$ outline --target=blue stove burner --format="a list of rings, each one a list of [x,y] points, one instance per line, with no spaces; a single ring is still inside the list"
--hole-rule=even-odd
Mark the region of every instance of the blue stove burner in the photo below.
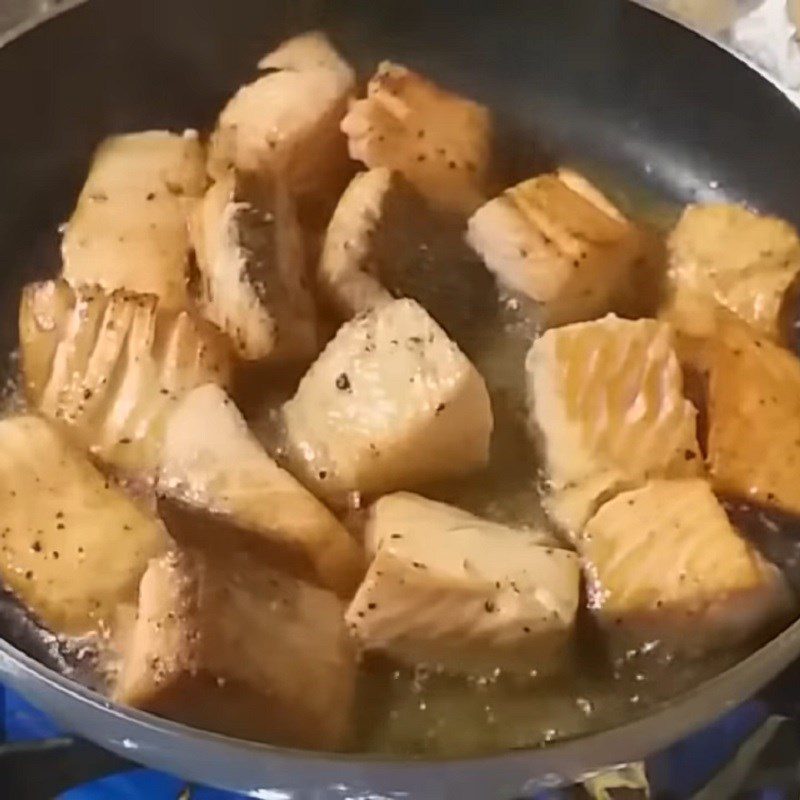
[[[795,722],[788,717],[783,725],[774,714],[776,709],[795,714],[797,707],[780,709],[783,692],[797,686],[796,675],[788,674],[769,688],[763,698],[746,703],[709,727],[648,760],[647,768],[653,799],[674,800],[696,797],[703,800],[725,800],[733,796],[757,800],[795,800],[800,790],[800,739]],[[178,778],[135,765],[61,731],[50,719],[15,694],[0,687],[2,734],[0,749],[0,799],[5,800],[211,800],[235,800],[244,796],[214,789],[190,786]],[[571,790],[547,792],[532,800],[569,800],[576,796]],[[730,768],[735,754],[737,769]]]

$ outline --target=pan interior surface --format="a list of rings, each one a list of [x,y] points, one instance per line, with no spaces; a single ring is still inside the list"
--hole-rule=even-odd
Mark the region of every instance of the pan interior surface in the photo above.
[[[68,215],[96,143],[111,133],[154,128],[209,128],[231,90],[249,78],[259,57],[288,35],[312,28],[324,29],[365,77],[384,58],[407,64],[447,86],[490,106],[496,115],[508,183],[563,162],[591,174],[625,208],[644,208],[653,220],[669,219],[680,205],[697,200],[736,200],[800,225],[800,183],[788,168],[800,142],[800,113],[773,87],[744,65],[697,36],[628,3],[591,0],[510,0],[506,3],[393,0],[367,4],[356,0],[240,0],[223,4],[213,0],[146,0],[138,3],[97,0],[57,17],[0,50],[0,89],[6,122],[0,131],[0,256],[6,268],[0,277],[0,353],[16,348],[16,305],[22,285],[57,269],[58,226]],[[685,667],[667,666],[661,679],[643,684],[634,671],[609,694],[607,677],[590,662],[584,674],[522,694],[511,686],[475,686],[467,708],[461,690],[443,678],[420,676],[395,688],[374,684],[362,711],[364,724],[383,732],[363,746],[381,752],[423,752],[426,726],[421,712],[435,713],[434,703],[451,723],[441,737],[451,742],[445,756],[530,746],[532,728],[537,743],[596,734],[618,721],[642,717],[674,695],[726,670],[751,651],[741,649]],[[46,663],[52,654],[18,625],[5,629],[6,638]],[[758,655],[771,665],[787,663],[798,651],[793,647],[763,648]],[[730,696],[744,696],[758,687],[752,673],[731,686]],[[402,709],[390,725],[387,705]],[[704,716],[712,717],[722,707],[709,703]]]

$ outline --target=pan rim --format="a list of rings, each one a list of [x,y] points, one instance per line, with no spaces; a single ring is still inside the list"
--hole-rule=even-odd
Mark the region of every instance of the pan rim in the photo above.
[[[74,9],[79,6],[87,4],[90,0],[62,0],[55,5],[48,6],[45,10],[35,13],[0,33],[0,49],[20,38],[25,34],[53,19]]]
[[[715,37],[710,33],[695,25],[689,23],[670,13],[666,9],[662,10],[656,9],[650,0],[629,0],[645,11],[660,17],[671,23],[687,30],[711,44],[722,50],[745,65],[780,92],[789,103],[796,108],[800,109],[800,92],[796,98],[791,90],[782,83],[770,72],[744,52],[735,48],[728,42]],[[78,2],[88,2],[88,0],[78,0]]]
[[[415,767],[464,764],[475,765],[494,763],[500,759],[537,753],[562,754],[591,740],[595,742],[606,739],[637,739],[636,734],[642,726],[650,727],[657,723],[667,726],[666,720],[674,716],[683,718],[683,722],[671,730],[680,729],[686,735],[702,726],[709,716],[706,712],[690,713],[696,699],[702,695],[704,707],[716,696],[714,719],[745,701],[747,697],[724,698],[726,686],[760,665],[766,650],[800,651],[800,619],[797,619],[751,654],[727,669],[674,697],[659,703],[652,712],[615,726],[541,746],[532,746],[466,755],[434,756],[360,752],[344,752],[298,749],[238,738],[190,726],[114,702],[98,692],[51,669],[0,637],[0,676],[5,670],[3,663],[4,657],[10,659],[31,677],[44,682],[52,689],[68,696],[73,700],[88,704],[96,711],[168,735],[201,740],[210,744],[249,750],[254,753],[273,754],[295,761],[314,761],[320,764],[344,764],[351,763]],[[783,670],[788,664],[777,662],[761,672],[764,685]]]

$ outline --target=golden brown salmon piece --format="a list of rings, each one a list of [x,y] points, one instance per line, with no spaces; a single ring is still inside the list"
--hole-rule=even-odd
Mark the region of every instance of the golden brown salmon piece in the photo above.
[[[741,206],[729,204],[688,205],[668,240],[669,260],[668,280],[671,294],[666,315],[677,328],[698,334],[710,334],[713,328],[714,306],[720,304],[751,325],[761,334],[773,339],[779,339],[779,316],[786,291],[800,270],[800,239],[795,229],[786,222],[774,217],[760,215]]]
[[[790,353],[738,320],[725,319],[718,323],[715,336],[706,342],[703,353],[706,376],[708,430],[707,459],[712,482],[717,492],[740,497],[800,514],[800,362]]]
[[[512,528],[480,518],[459,509],[405,492],[382,497],[371,509],[367,532],[367,548],[375,555],[366,577],[347,611],[346,620],[365,650],[383,651],[413,666],[418,663],[440,665],[454,673],[491,674],[496,668],[526,675],[557,672],[569,651],[579,600],[579,568],[577,554],[556,546],[546,532]]]
[[[295,396],[282,407],[289,461],[296,475],[322,495],[338,503],[351,491],[375,495],[447,477],[463,475],[486,464],[493,421],[489,395],[481,375],[435,321],[414,300],[402,299],[390,302],[345,323],[301,381]]]
[[[613,310],[633,281],[632,270],[643,249],[643,240],[638,230],[597,189],[578,173],[563,169],[555,173],[530,179],[510,188],[478,209],[469,221],[467,239],[504,287],[538,301],[544,325],[551,326],[592,319]]]
[[[138,585],[150,559],[166,550],[168,538],[159,519],[143,510],[111,483],[47,421],[35,416],[20,416],[0,420],[0,503],[2,515],[0,563],[3,585],[13,591],[47,628],[59,634],[80,635],[96,632],[106,633],[114,626],[119,605],[136,603]]]
[[[672,333],[666,324],[646,319],[631,321],[609,315],[603,319],[551,329],[536,341],[529,352],[526,365],[531,431],[542,446],[547,484],[546,508],[555,522],[569,535],[575,537],[601,501],[656,476],[679,477],[698,474],[703,464],[695,434],[695,408],[684,398],[681,368],[674,351]]]
[[[604,505],[588,523],[578,545],[585,567],[589,605],[615,644],[624,649],[657,643],[667,651],[695,655],[745,641],[766,625],[788,614],[791,608],[790,592],[779,570],[767,561],[735,531],[707,482],[701,479],[655,480],[638,489],[622,493]]]
[[[196,133],[176,134],[163,131],[149,131],[112,137],[103,142],[96,152],[86,181],[65,232],[62,245],[63,277],[73,286],[98,285],[109,291],[118,289],[157,295],[163,308],[182,309],[188,304],[187,282],[190,251],[187,229],[187,214],[193,201],[202,196],[206,183],[204,151]]]
[[[293,199],[280,181],[262,180],[256,190],[249,190],[245,180],[231,173],[210,187],[194,213],[191,226],[199,273],[198,304],[204,315],[228,335],[238,356],[247,361],[281,361],[312,358],[319,350],[316,311],[306,274],[303,239]]]
[[[484,201],[491,149],[491,117],[487,108],[443,89],[428,79],[401,65],[386,61],[380,64],[367,89],[367,96],[352,103],[349,112],[342,122],[342,130],[348,136],[350,155],[370,168],[385,167],[398,171],[436,207],[469,214]]]
[[[251,539],[263,545],[260,551],[267,562],[279,569],[286,568],[344,596],[350,596],[364,572],[364,559],[360,548],[334,515],[290,474],[275,463],[250,431],[244,419],[225,391],[212,383],[190,392],[176,404],[166,423],[157,486],[159,492],[197,510],[210,512],[216,522],[225,522],[251,534]],[[216,547],[223,550],[232,546],[218,527]]]
[[[338,126],[347,109],[347,102],[355,87],[355,74],[322,33],[310,32],[287,40],[260,61],[258,67],[265,72],[254,81],[241,87],[221,112],[209,146],[208,171],[218,181],[231,169],[267,178],[279,176],[296,195],[327,191],[333,177],[335,184],[347,161],[346,141]]]
[[[318,284],[329,304],[343,320],[399,297],[410,297],[420,303],[448,334],[464,346],[481,337],[481,328],[497,311],[495,280],[465,241],[463,216],[432,208],[420,194],[400,173],[384,167],[378,167],[355,175],[339,200],[325,234],[318,271]]]
[[[118,290],[108,294],[96,287],[82,287],[74,290],[60,280],[26,285],[21,299],[19,324],[23,377],[28,398],[40,412],[63,426],[73,439],[103,461],[127,471],[152,474],[156,465],[164,416],[178,398],[196,386],[211,382],[226,384],[230,378],[231,358],[227,341],[214,326],[190,312],[161,310],[157,297]]]
[[[356,669],[351,644],[344,625],[342,604],[333,594],[241,558],[211,558],[195,550],[175,551],[151,562],[141,584],[138,617],[124,659],[114,697],[118,701],[201,728],[285,746],[334,750],[344,747],[349,738]]]

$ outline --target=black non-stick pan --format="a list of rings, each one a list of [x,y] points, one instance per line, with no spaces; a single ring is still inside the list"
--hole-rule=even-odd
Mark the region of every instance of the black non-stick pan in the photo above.
[[[493,107],[505,136],[501,155],[520,176],[557,160],[597,166],[665,202],[734,198],[800,224],[800,112],[776,87],[743,62],[698,35],[629,2],[605,0],[181,0],[95,0],[63,11],[1,47],[0,59],[0,353],[15,348],[16,306],[22,284],[53,269],[57,225],[67,216],[96,143],[109,133],[150,128],[207,127],[231,90],[252,75],[257,58],[287,35],[312,27],[324,28],[366,74],[380,57],[406,63]],[[642,757],[705,723],[754,692],[800,654],[800,623],[796,623],[745,661],[637,721],[592,736],[539,749],[461,760],[409,760],[296,752],[212,735],[117,706],[43,665],[49,654],[0,640],[0,678],[72,730],[117,753],[194,780],[272,800],[387,797],[482,799],[521,797],[542,782],[574,778],[594,768]],[[25,646],[25,636],[11,629],[6,636]]]

